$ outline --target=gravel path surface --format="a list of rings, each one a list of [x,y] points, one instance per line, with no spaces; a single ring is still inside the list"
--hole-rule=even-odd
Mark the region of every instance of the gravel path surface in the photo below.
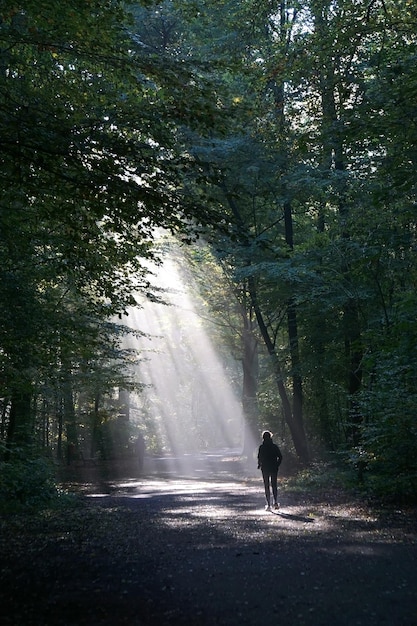
[[[281,492],[281,509],[273,512],[264,512],[260,478],[203,480],[197,478],[153,477],[105,483],[98,486],[86,485],[81,504],[67,511],[47,512],[41,516],[9,516],[0,518],[0,624],[7,626],[58,625],[241,625],[278,625],[417,626],[417,530],[414,512],[401,510],[375,511],[338,493],[317,494],[313,496]]]

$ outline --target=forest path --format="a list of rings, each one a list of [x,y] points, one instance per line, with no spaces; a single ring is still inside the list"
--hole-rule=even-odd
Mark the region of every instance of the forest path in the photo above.
[[[339,492],[314,495],[281,492],[281,510],[272,513],[264,512],[260,477],[207,479],[155,475],[146,477],[84,486],[82,503],[69,510],[34,516],[2,516],[0,531],[0,624],[18,626],[45,625],[199,625],[287,625],[417,626],[417,536],[416,521],[412,511],[396,510],[380,512],[367,508],[356,501],[347,501]]]

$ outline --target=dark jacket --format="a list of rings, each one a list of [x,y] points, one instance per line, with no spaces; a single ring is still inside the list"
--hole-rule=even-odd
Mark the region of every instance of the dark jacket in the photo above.
[[[262,471],[269,472],[277,472],[282,460],[282,455],[280,450],[276,444],[275,445],[272,441],[268,441],[261,444],[258,451],[258,466]]]

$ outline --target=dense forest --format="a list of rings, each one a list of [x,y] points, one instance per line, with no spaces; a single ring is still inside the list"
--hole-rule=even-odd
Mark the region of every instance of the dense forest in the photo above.
[[[220,341],[241,365],[241,400],[252,432],[268,427],[279,430],[286,452],[302,467],[320,459],[336,459],[359,471],[374,491],[410,498],[417,496],[417,321],[416,316],[417,4],[411,0],[174,0],[161,3],[82,0],[51,2],[3,0],[0,15],[0,176],[2,195],[0,210],[0,495],[10,497],[50,483],[49,461],[67,462],[70,449],[76,454],[88,429],[93,453],[105,454],[117,429],[121,449],[138,433],[128,428],[125,409],[129,392],[141,393],[140,369],[132,366],[141,355],[127,346],[126,335],[144,332],[127,326],[125,312],[141,302],[165,299],[148,268],[162,263],[167,249],[182,248],[188,269],[220,331]],[[161,246],[160,231],[169,235]]]

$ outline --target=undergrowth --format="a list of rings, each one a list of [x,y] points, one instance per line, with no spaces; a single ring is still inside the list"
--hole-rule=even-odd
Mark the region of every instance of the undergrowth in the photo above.
[[[71,504],[73,496],[59,488],[56,483],[53,465],[48,459],[42,458],[8,462],[4,461],[0,462],[0,512],[21,512],[27,510],[37,510],[47,506],[58,506]]]

